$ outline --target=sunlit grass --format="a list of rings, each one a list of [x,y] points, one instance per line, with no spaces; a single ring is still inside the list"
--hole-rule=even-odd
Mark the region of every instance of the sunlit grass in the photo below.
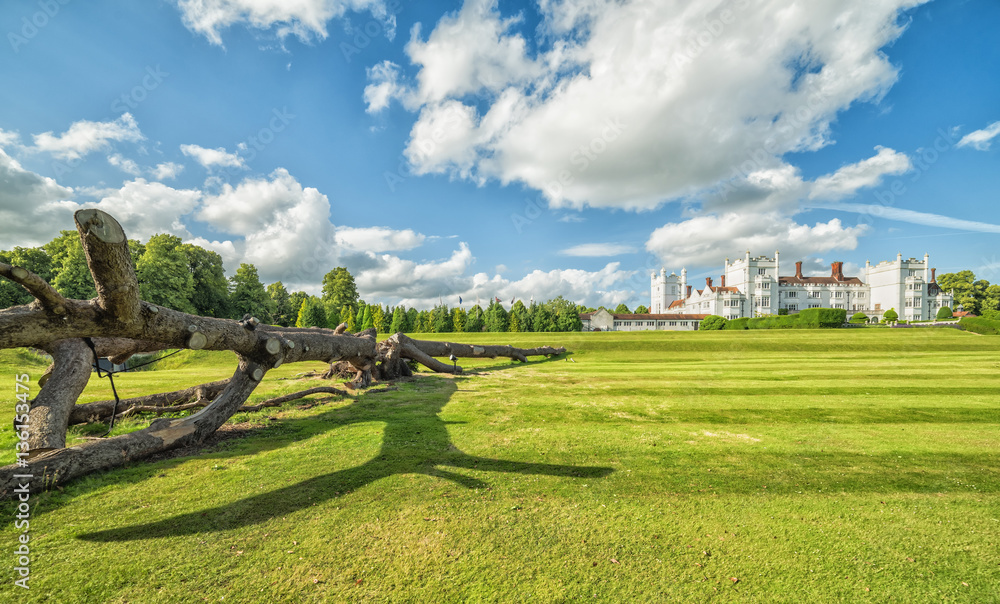
[[[343,399],[315,397],[322,404],[302,409],[305,400],[233,419],[251,424],[250,437],[226,442],[203,455],[144,464],[79,480],[55,493],[34,495],[32,590],[16,595],[25,601],[193,602],[198,601],[611,601],[854,602],[997,601],[1000,590],[1000,416],[996,402],[1000,379],[1000,339],[946,330],[841,330],[792,332],[533,334],[438,334],[419,337],[520,345],[564,345],[572,351],[564,357],[522,365],[503,360],[464,360],[461,377],[424,375],[392,391]],[[182,353],[167,370],[121,376],[122,396],[184,387],[230,375],[236,362],[224,353]],[[269,374],[255,399],[317,385],[319,380],[285,379],[322,364],[283,366]],[[16,351],[3,351],[1,375],[45,369]],[[4,462],[14,458],[9,423],[0,434]],[[107,382],[91,380],[87,401],[108,397]],[[18,533],[8,522],[0,537],[13,548]]]

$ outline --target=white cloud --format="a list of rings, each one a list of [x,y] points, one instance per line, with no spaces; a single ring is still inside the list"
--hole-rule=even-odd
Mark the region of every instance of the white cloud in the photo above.
[[[380,255],[371,252],[341,258],[345,266],[354,273],[359,291],[363,296],[380,299],[411,299],[434,300],[433,305],[439,296],[447,296],[468,287],[470,279],[464,274],[474,259],[468,245],[462,242],[449,258],[439,261],[417,262],[386,254]]]
[[[957,143],[957,147],[971,146],[976,149],[981,151],[985,151],[990,149],[993,138],[1000,135],[1000,120],[983,129],[972,132],[965,136]]]
[[[787,167],[781,158],[790,152],[814,150],[832,143],[830,125],[839,112],[860,101],[877,101],[897,80],[897,70],[880,50],[900,36],[899,12],[920,4],[923,0],[826,0],[803,4],[786,0],[764,0],[750,8],[748,3],[686,3],[645,0],[622,3],[542,1],[539,5],[549,38],[538,50],[528,49],[491,0],[466,0],[460,13],[444,16],[424,42],[416,28],[407,47],[413,77],[397,70],[372,73],[369,108],[384,107],[393,95],[418,114],[406,152],[417,173],[446,173],[476,181],[519,182],[544,193],[552,206],[648,209],[670,200],[687,198],[731,177]],[[456,120],[442,128],[442,113],[447,107]],[[435,140],[427,131],[443,133]]]
[[[0,128],[0,149],[7,148],[20,144],[20,135],[16,132],[5,131]]]
[[[868,215],[877,218],[881,218],[914,224],[967,231],[989,233],[1000,233],[1000,225],[954,218],[940,215],[875,204],[811,204],[810,208],[844,211]]]
[[[225,167],[241,168],[245,166],[243,159],[236,153],[228,153],[225,148],[220,147],[215,149],[205,148],[198,145],[190,144],[180,145],[180,149],[184,155],[191,157],[205,168],[210,169],[216,166]]]
[[[74,211],[81,206],[68,200],[74,193],[74,189],[59,185],[54,179],[42,176],[25,169],[14,159],[0,148],[0,224],[2,228],[4,242],[0,247],[7,248],[14,245],[35,246],[48,242],[62,229],[72,228]]]
[[[195,210],[202,196],[201,191],[184,189],[175,189],[158,182],[148,182],[141,177],[127,182],[117,191],[105,197],[96,204],[86,204],[98,208],[114,216],[122,225],[130,239],[148,240],[150,236],[159,233],[168,233],[187,239],[190,234],[181,219]]]
[[[327,37],[326,22],[349,11],[370,11],[374,17],[382,22],[389,40],[394,36],[395,16],[389,14],[383,0],[177,0],[183,23],[190,31],[204,36],[213,44],[222,46],[221,31],[235,24],[244,24],[257,30],[273,30],[280,40],[292,34],[304,42],[309,42],[314,38],[323,39]]]
[[[670,223],[654,230],[646,244],[647,250],[657,255],[669,267],[713,266],[721,264],[721,259],[740,257],[749,249],[753,254],[768,253],[778,248],[786,257],[801,258],[834,250],[850,250],[856,248],[859,237],[867,232],[867,225],[845,227],[838,218],[811,226],[799,224],[790,218],[779,213],[739,213],[733,212],[720,215],[710,214],[695,217],[679,223]]]
[[[400,230],[395,230],[384,227],[338,227],[336,231],[336,241],[338,245],[347,250],[378,253],[390,251],[405,251],[421,246],[426,239],[425,235],[417,233],[410,229]]]
[[[816,179],[809,195],[809,199],[821,199],[834,200],[852,196],[861,188],[875,186],[880,183],[884,175],[897,175],[906,172],[912,168],[911,161],[906,155],[885,147],[876,146],[877,154],[873,157],[854,164],[843,167],[836,172]]]
[[[336,265],[337,251],[333,226],[330,222],[330,205],[327,197],[314,188],[304,187],[283,168],[278,168],[267,177],[247,178],[236,186],[224,184],[220,193],[206,196],[196,216],[218,230],[243,238],[232,241],[235,250],[243,255],[240,261],[256,264],[263,282],[279,280],[293,284],[315,282],[326,272]]]
[[[33,136],[34,150],[47,152],[58,158],[68,160],[78,159],[92,152],[109,147],[111,141],[122,141],[137,142],[144,139],[133,116],[129,113],[124,113],[117,119],[107,122],[96,122],[84,120],[74,122],[66,132],[57,136],[50,131]]]
[[[621,244],[603,243],[590,243],[586,244],[581,244],[559,251],[563,255],[581,257],[598,257],[613,256],[634,253],[639,250],[633,246]]]
[[[120,169],[124,172],[133,176],[139,176],[142,172],[138,165],[134,160],[128,159],[119,154],[113,154],[107,157],[109,164]]]
[[[151,172],[154,177],[158,180],[169,180],[174,178],[183,171],[184,166],[180,164],[172,162],[165,162],[157,165]]]

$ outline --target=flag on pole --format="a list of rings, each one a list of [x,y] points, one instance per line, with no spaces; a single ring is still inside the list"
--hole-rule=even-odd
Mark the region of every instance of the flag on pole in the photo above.
[[[513,306],[515,302],[515,298],[513,296],[510,304]]]
[[[462,302],[462,298],[463,297],[459,296],[459,303],[461,306]]]
[[[495,302],[497,303],[501,303],[501,299],[500,298],[495,296]]]

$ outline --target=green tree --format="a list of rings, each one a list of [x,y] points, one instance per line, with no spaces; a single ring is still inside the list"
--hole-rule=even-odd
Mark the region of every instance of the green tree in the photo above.
[[[486,331],[493,332],[506,332],[508,328],[508,314],[500,302],[492,301],[486,311],[484,320]]]
[[[378,333],[387,333],[390,326],[389,315],[382,309],[381,304],[375,306],[372,312],[372,324],[376,329]]]
[[[402,306],[396,306],[392,314],[392,318],[389,329],[389,332],[393,333],[406,332],[407,328],[407,322],[406,313]]]
[[[50,283],[53,275],[53,260],[43,248],[32,248],[16,247],[10,251],[0,251],[0,262],[23,268],[36,274]],[[26,291],[21,285],[7,279],[0,278],[0,309],[18,305],[27,304],[34,300],[33,296]]]
[[[268,285],[266,289],[272,305],[274,324],[282,326],[289,327],[297,322],[298,314],[292,315],[290,299],[290,295],[280,280]],[[324,326],[325,324],[325,312],[324,314]]]
[[[517,300],[509,312],[508,329],[509,332],[527,332],[531,331],[531,324],[528,311],[521,300]]]
[[[631,314],[631,312],[628,307],[628,306],[621,302],[615,309],[612,314]]]
[[[641,305],[637,307],[636,308],[634,312],[636,314],[646,314],[650,312],[648,308],[649,307],[643,306],[645,305]],[[584,311],[580,311],[583,312],[587,312],[585,309]]]
[[[451,313],[446,305],[442,305],[435,307],[432,311],[432,317],[431,322],[435,333],[451,333],[454,329],[452,321]]]
[[[416,309],[411,307],[406,312],[407,319],[405,332],[408,333],[419,331],[419,313]]]
[[[891,308],[883,314],[883,321],[894,321],[898,319],[898,313],[893,309],[895,308]]]
[[[354,308],[350,305],[346,305],[341,308],[340,315],[341,323],[345,323],[347,331],[352,333],[358,331],[357,326],[357,319]]]
[[[561,295],[547,302],[546,303],[555,317],[556,329],[561,332],[578,331],[582,330],[582,324],[576,304],[564,299]]]
[[[852,315],[850,319],[850,323],[864,323],[868,322],[868,316],[863,312],[858,312]],[[949,315],[950,317],[950,310]]]
[[[938,311],[936,315],[936,319],[951,319],[953,316],[953,312],[951,308],[947,306],[942,306]]]
[[[291,292],[289,299],[289,315],[297,318],[302,305],[305,300],[309,298],[308,294],[302,291]]]
[[[314,296],[310,296],[302,304],[295,323],[295,327],[328,327],[325,311],[325,306],[321,300]]]
[[[478,305],[474,305],[468,312],[466,316],[465,331],[471,333],[478,333],[482,331],[485,325],[484,320],[484,310]]]
[[[253,316],[263,323],[272,323],[272,313],[271,300],[259,278],[257,270],[254,264],[243,263],[238,268],[234,276],[230,278],[230,296],[234,317],[239,318],[246,314]]]
[[[58,237],[42,246],[52,260],[52,278],[50,282],[60,293],[69,298],[80,299],[89,299],[96,296],[96,288],[89,270],[79,237],[76,231],[63,230]]]
[[[365,305],[360,316],[362,318],[358,321],[359,325],[359,330],[371,329],[374,325],[372,313],[374,308],[370,305]]]
[[[414,330],[419,333],[434,333],[433,316],[431,312],[426,310],[419,311],[417,326]]]
[[[940,288],[945,291],[954,290],[954,304],[963,306],[962,310],[976,314],[980,314],[980,304],[984,301],[989,282],[984,280],[976,280],[972,270],[964,270],[956,273],[947,273],[937,277],[937,282]]]
[[[994,284],[985,288],[985,296],[980,306],[980,316],[995,320],[1000,320],[1000,285]]]
[[[555,316],[547,304],[538,304],[532,318],[532,331],[537,332],[553,332],[557,331]]]
[[[188,268],[193,278],[193,290],[190,296],[190,301],[196,313],[203,316],[220,317],[228,317],[232,315],[229,303],[228,281],[225,275],[222,258],[218,253],[193,244],[181,244],[177,249],[185,256]]]
[[[359,297],[354,278],[345,267],[337,267],[325,275],[322,283],[322,299],[329,306],[339,309],[349,305],[356,313],[356,318],[361,316],[357,312],[359,308]]]
[[[703,331],[710,330],[721,330],[725,328],[726,320],[724,317],[716,315],[708,315],[699,323],[699,330]]]
[[[464,332],[466,323],[466,311],[459,307],[457,307],[452,310],[451,314],[452,324],[454,332]]]
[[[194,314],[198,312],[192,302],[192,297],[195,291],[195,280],[189,265],[188,257],[181,248],[182,240],[177,236],[166,234],[156,234],[150,238],[135,268],[139,284],[140,295],[144,300],[176,310]]]

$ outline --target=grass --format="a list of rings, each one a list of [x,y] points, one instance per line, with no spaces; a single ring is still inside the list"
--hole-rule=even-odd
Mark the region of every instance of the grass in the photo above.
[[[522,345],[567,345],[566,358],[520,365],[498,360],[467,361],[464,376],[422,375],[392,391],[301,407],[301,402],[235,418],[252,426],[249,437],[224,442],[201,456],[169,459],[84,478],[57,492],[31,496],[32,589],[0,588],[23,601],[56,602],[428,602],[602,601],[607,602],[1000,602],[1000,416],[995,399],[1000,386],[1000,339],[947,329],[546,334],[443,334],[424,337]],[[235,363],[224,353],[183,353],[165,370],[121,376],[122,396],[176,388],[228,375]],[[293,378],[313,365],[281,366],[260,385],[274,394],[308,387],[317,381]],[[20,351],[2,351],[2,376],[45,367]],[[0,541],[15,549],[12,505],[4,503]],[[0,462],[13,460],[13,438],[9,424],[0,433]],[[107,398],[107,385],[93,379],[84,397]]]

